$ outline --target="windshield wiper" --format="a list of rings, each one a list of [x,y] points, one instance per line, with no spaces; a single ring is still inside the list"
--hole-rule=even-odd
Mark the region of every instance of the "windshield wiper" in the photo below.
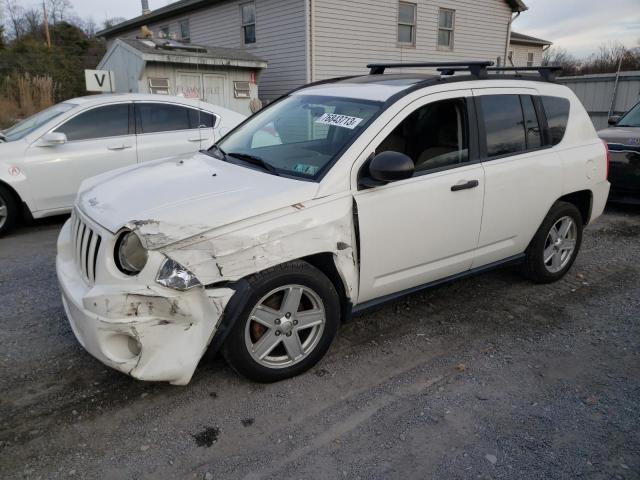
[[[7,142],[7,139],[6,135],[2,134],[4,133],[0,131],[0,141]]]
[[[252,155],[238,152],[232,152],[227,155],[238,158],[254,165],[260,166],[265,170],[274,175],[279,176],[277,169],[272,165],[266,162],[261,158],[257,156]]]

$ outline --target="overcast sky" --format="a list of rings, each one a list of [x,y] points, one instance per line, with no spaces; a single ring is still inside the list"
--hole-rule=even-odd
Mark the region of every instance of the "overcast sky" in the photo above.
[[[514,24],[514,29],[518,32],[546,39],[580,57],[586,56],[593,51],[603,42],[618,41],[629,47],[638,46],[640,41],[640,0],[524,0],[529,7]],[[92,17],[100,25],[105,18],[118,17],[130,18],[139,15],[141,9],[139,0],[109,0],[105,1],[87,0],[71,0],[76,13],[83,18]],[[166,0],[149,0],[151,9],[158,8],[172,2]],[[36,3],[35,1],[27,0],[23,3]]]

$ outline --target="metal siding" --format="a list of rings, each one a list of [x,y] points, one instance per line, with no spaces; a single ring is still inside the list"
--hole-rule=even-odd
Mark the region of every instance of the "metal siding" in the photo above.
[[[558,82],[563,84],[572,89],[584,105],[596,129],[602,129],[607,127],[608,114],[613,96],[616,73],[589,75],[577,77],[558,78]],[[613,114],[621,114],[627,111],[640,100],[640,71],[636,72],[621,72],[614,105]]]
[[[331,77],[365,72],[366,63],[379,61],[394,62],[410,62],[434,60],[481,59],[495,60],[504,55],[508,20],[512,12],[505,0],[441,0],[437,2],[415,1],[417,8],[416,47],[399,46],[397,40],[397,26],[398,0],[355,0],[347,2],[342,0],[316,0],[314,41],[315,45],[314,78],[318,80]],[[438,12],[439,7],[456,10],[453,51],[437,50],[437,37]]]
[[[97,68],[101,69],[114,71],[115,89],[116,93],[138,93],[138,77],[144,65],[144,63],[140,56],[118,45],[102,59]]]
[[[292,89],[304,84],[306,80],[306,33],[305,0],[255,0],[256,10],[256,44],[246,47],[249,52],[268,61],[268,68],[262,71],[259,80],[259,95],[261,99],[272,100]],[[195,11],[158,22],[152,22],[147,26],[156,33],[161,26],[169,26],[170,32],[179,34],[179,22],[184,19],[189,19],[190,25],[191,42],[195,44],[235,48],[242,48],[240,5],[247,0],[228,2]],[[117,35],[124,37],[133,37],[139,33],[139,28]]]

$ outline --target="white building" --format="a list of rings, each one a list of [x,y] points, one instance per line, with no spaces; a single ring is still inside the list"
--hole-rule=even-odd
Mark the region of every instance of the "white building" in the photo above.
[[[507,66],[524,67],[541,65],[543,57],[544,51],[548,49],[552,44],[552,42],[518,33],[512,31],[510,39],[510,46]]]
[[[166,39],[136,38],[124,37],[111,42],[107,52],[99,64],[97,69],[114,71],[116,92],[149,93],[180,95],[189,98],[199,98],[207,102],[228,108],[249,116],[256,107],[255,102],[258,98],[257,82],[263,69],[267,67],[267,63],[246,50],[215,47],[208,47],[184,43]]]
[[[156,33],[199,44],[242,49],[268,61],[269,67],[260,78],[260,98],[271,100],[302,84],[332,77],[365,73],[367,63],[382,62],[451,61],[460,60],[499,60],[508,51],[510,26],[514,15],[528,9],[521,0],[261,0],[180,0],[99,32],[110,44],[117,38],[134,38],[144,25]]]

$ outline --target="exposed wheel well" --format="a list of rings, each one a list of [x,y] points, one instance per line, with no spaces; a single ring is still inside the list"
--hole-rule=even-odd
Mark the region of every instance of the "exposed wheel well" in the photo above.
[[[588,224],[590,219],[592,207],[592,198],[593,196],[591,190],[582,190],[565,195],[559,198],[558,201],[562,201],[570,203],[576,206],[580,212],[584,225]]]
[[[311,264],[325,274],[333,284],[340,297],[341,317],[342,321],[348,320],[351,316],[351,311],[352,303],[345,292],[347,292],[346,287],[335,265],[333,258],[333,254],[329,252],[324,252],[300,258],[303,260]]]

